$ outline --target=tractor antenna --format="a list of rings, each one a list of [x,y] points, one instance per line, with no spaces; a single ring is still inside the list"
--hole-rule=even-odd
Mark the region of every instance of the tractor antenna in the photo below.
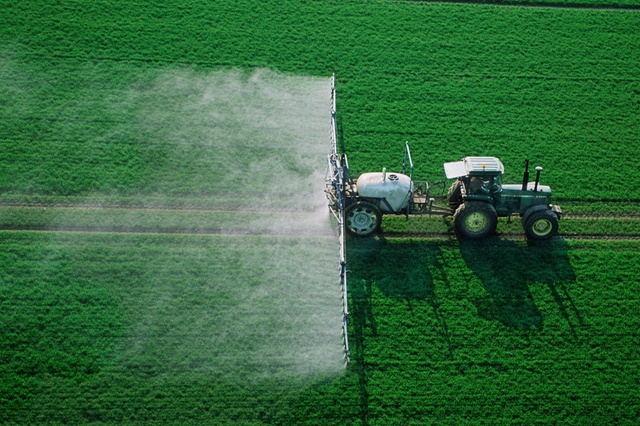
[[[526,159],[525,162],[525,168],[523,178],[522,187],[522,191],[526,191],[528,186],[529,176],[529,159]]]

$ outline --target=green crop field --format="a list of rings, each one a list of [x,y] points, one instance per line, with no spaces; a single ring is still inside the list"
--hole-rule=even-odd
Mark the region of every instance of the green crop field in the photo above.
[[[640,144],[640,1],[636,0],[518,0],[465,2],[381,1],[215,1],[148,2],[115,0],[49,2],[5,0],[0,15],[0,399],[0,424],[288,424],[373,425],[474,424],[636,424],[640,414],[640,296],[640,185],[636,185]],[[542,179],[564,211],[559,237],[544,244],[527,244],[518,220],[499,222],[499,235],[482,242],[458,241],[442,218],[385,217],[380,237],[348,240],[350,364],[342,366],[338,246],[323,198],[325,155],[329,150],[329,78],[336,73],[339,149],[348,154],[352,174],[400,167],[405,140],[411,143],[416,179],[444,180],[442,163],[470,155],[498,156],[506,166],[505,181],[519,182],[525,158],[544,168]]]

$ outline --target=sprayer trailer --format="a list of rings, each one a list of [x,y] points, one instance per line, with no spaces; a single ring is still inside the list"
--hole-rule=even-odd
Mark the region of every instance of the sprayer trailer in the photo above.
[[[551,188],[538,184],[542,168],[538,166],[535,182],[529,182],[528,159],[525,163],[525,170],[522,184],[502,184],[504,167],[499,159],[494,157],[468,157],[456,162],[444,163],[446,179],[455,179],[446,196],[430,196],[431,189],[440,184],[444,184],[444,180],[431,185],[425,181],[414,181],[412,177],[414,168],[408,143],[407,142],[401,171],[397,173],[386,171],[364,173],[355,180],[350,177],[346,155],[329,155],[329,170],[326,190],[330,208],[343,224],[349,234],[359,237],[371,236],[380,230],[382,215],[395,214],[413,215],[430,214],[453,216],[454,227],[459,236],[470,239],[480,239],[495,232],[498,217],[507,217],[510,222],[512,215],[520,215],[527,238],[534,240],[546,240],[556,234],[562,212],[558,206],[551,204]],[[444,202],[441,206],[436,200]]]
[[[354,181],[349,172],[346,154],[341,155],[339,161],[332,160],[330,155],[329,166],[330,171],[327,176],[338,176],[339,180],[328,178],[327,193],[330,208],[338,218],[341,212],[344,216],[343,222],[347,233],[359,237],[366,237],[374,234],[379,231],[383,214],[397,214],[414,215],[436,213],[438,208],[434,206],[434,198],[429,196],[431,186],[425,181],[414,181],[412,177],[414,169],[408,142],[406,143],[403,164],[400,172],[387,172],[386,167],[380,172],[373,172],[363,173]]]

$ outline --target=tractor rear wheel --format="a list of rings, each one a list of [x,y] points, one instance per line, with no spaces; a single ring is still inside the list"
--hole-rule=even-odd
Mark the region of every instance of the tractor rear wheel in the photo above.
[[[454,215],[454,223],[457,234],[466,238],[473,239],[478,239],[483,238],[492,233],[495,232],[497,224],[497,214],[495,208],[489,203],[474,201],[469,201],[461,205],[456,211]]]
[[[455,213],[458,208],[462,203],[462,183],[460,180],[456,180],[451,186],[448,191],[447,199],[451,210],[451,214]]]
[[[532,213],[526,220],[525,226],[524,226],[527,237],[532,240],[546,240],[551,238],[557,233],[558,225],[558,219],[555,213],[550,210],[543,210]]]
[[[359,237],[367,237],[378,231],[380,227],[382,215],[381,211],[374,204],[364,201],[358,201],[348,206],[345,211],[345,219],[346,231],[350,234]]]

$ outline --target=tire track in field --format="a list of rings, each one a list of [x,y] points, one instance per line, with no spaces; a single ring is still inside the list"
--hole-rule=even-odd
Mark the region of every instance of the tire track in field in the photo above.
[[[583,234],[579,235],[567,234],[558,234],[550,240],[633,240],[640,240],[640,234],[619,234],[615,235],[597,234]],[[423,239],[450,240],[457,240],[456,234],[442,233],[400,232],[388,232],[379,234],[381,238],[390,239],[408,238]],[[526,236],[524,234],[499,234],[494,236],[502,240],[519,241],[526,241]]]
[[[252,209],[250,208],[240,210],[231,208],[203,206],[195,204],[184,204],[180,206],[173,206],[160,203],[149,202],[145,202],[146,205],[134,205],[128,206],[115,203],[111,204],[97,202],[64,204],[59,202],[49,203],[32,203],[0,201],[0,208],[10,208],[31,209],[35,210],[42,209],[85,210],[125,211],[192,212],[215,213],[237,213],[241,214],[250,213],[260,214],[289,213],[300,213],[306,211],[304,207],[297,206],[295,209],[287,208]],[[578,214],[562,214],[562,220],[640,220],[640,211],[637,213],[627,213],[619,215],[612,213]],[[434,218],[439,215],[433,214]],[[309,209],[309,212],[316,211]]]
[[[11,205],[0,203],[0,231],[27,232],[70,233],[157,234],[252,236],[316,237],[335,238],[335,233],[330,225],[328,208],[320,213],[316,208],[290,210],[265,208],[258,210],[203,207],[144,206],[126,207],[119,206],[75,205],[53,206],[49,204]],[[24,220],[20,214],[28,215]]]
[[[186,227],[174,226],[163,227],[159,226],[129,225],[120,226],[116,224],[108,226],[67,225],[63,224],[56,225],[0,224],[0,231],[20,231],[62,233],[94,233],[147,234],[214,235],[247,236],[259,235],[272,236],[284,236],[333,237],[312,228],[291,230],[275,229],[255,229],[229,228],[208,225],[203,227],[193,226]],[[107,213],[116,211],[123,212],[146,212],[217,213],[234,214],[249,216],[266,216],[271,215],[282,216],[305,215],[312,212],[273,209],[251,211],[201,207],[190,207],[182,208],[166,206],[149,207],[141,206],[133,207],[86,205],[53,206],[46,204],[33,204],[26,206],[1,203],[0,206],[11,209],[46,210],[53,212],[57,210],[64,211],[84,210]],[[458,237],[452,232],[387,232],[383,231],[379,233],[379,237],[392,239],[407,238],[449,240],[454,240]],[[608,233],[596,234],[590,233],[578,234],[574,233],[568,234],[560,233],[553,239],[625,240],[640,240],[640,234],[630,233],[612,234]],[[580,215],[564,215],[562,220],[590,220],[607,221],[620,220],[635,221],[640,220],[640,213],[617,216],[608,214]],[[522,233],[516,233],[506,232],[497,236],[501,239],[510,240],[523,240],[527,237]]]
[[[631,221],[636,220],[640,220],[640,213],[638,214],[627,214],[623,215],[607,214],[597,214],[589,215],[585,214],[579,215],[563,215],[561,220],[629,220]]]
[[[248,208],[240,210],[236,209],[220,207],[215,208],[211,207],[194,205],[185,205],[181,207],[164,205],[159,204],[155,206],[151,203],[145,206],[135,205],[137,206],[108,205],[98,203],[74,204],[67,205],[39,203],[16,203],[0,202],[0,209],[5,208],[11,208],[33,210],[67,210],[71,211],[75,210],[112,211],[168,212],[203,213],[213,213],[264,214],[286,214],[313,213],[316,209],[301,207],[294,209],[289,208],[273,209],[254,209]]]
[[[205,206],[187,205],[183,207],[161,206],[138,206],[126,207],[115,205],[111,206],[99,205],[98,203],[92,204],[60,205],[14,203],[0,202],[0,209],[5,207],[14,208],[38,210],[47,209],[74,210],[115,211],[178,212],[211,213],[266,214],[282,214],[293,213],[297,214],[306,212],[311,213],[315,211],[301,207],[295,209],[285,208],[264,210],[266,209],[246,209],[240,210],[221,207],[214,208]],[[640,211],[636,214],[632,214],[626,213],[621,215],[613,214],[563,214],[561,219],[566,220],[630,220],[628,221],[640,220]]]
[[[119,229],[95,227],[83,227],[63,226],[51,228],[36,226],[19,226],[11,227],[1,226],[0,232],[32,232],[51,233],[120,234],[143,235],[185,235],[198,236],[215,235],[238,236],[298,237],[303,236],[317,238],[336,238],[332,235],[313,232],[277,232],[273,231],[247,232],[235,230],[207,229],[183,229],[173,228],[161,229],[139,228],[125,228]],[[411,238],[415,239],[458,240],[457,236],[451,233],[423,232],[381,232],[377,237],[387,239]],[[551,239],[554,240],[640,240],[640,234],[558,234]],[[526,236],[518,234],[499,234],[495,237],[504,240],[526,240]]]
[[[511,1],[497,2],[485,1],[463,0],[408,0],[407,3],[445,3],[467,5],[492,6],[499,7],[513,7],[536,8],[562,9],[573,10],[615,11],[632,12],[636,12],[640,11],[640,6],[633,5],[611,4],[605,5],[594,3],[578,3],[570,4],[559,2],[543,2],[529,1],[521,2]]]
[[[84,227],[62,226],[52,228],[37,226],[18,226],[14,227],[0,227],[1,232],[30,232],[53,233],[121,234],[142,235],[179,235],[202,236],[211,235],[244,236],[293,237],[335,238],[334,236],[315,232],[284,232],[266,231],[256,232],[233,230],[225,230],[209,228],[199,229],[191,229],[169,228],[164,229],[138,228],[124,228],[120,229],[96,227]],[[378,234],[378,238],[388,239],[413,238],[411,239],[443,240],[453,241],[458,239],[454,233],[436,232],[382,232]],[[554,240],[640,240],[640,234],[559,234],[551,239]],[[501,240],[520,241],[526,240],[525,234],[499,234],[495,236]]]
[[[46,226],[19,226],[11,227],[1,226],[0,232],[30,232],[53,233],[65,233],[106,234],[157,235],[179,235],[202,236],[210,235],[245,236],[293,237],[335,238],[335,236],[324,233],[316,232],[280,232],[269,230],[255,232],[249,231],[208,228],[196,229],[173,228],[157,229],[140,227],[115,229],[111,227],[89,227],[83,226],[79,227],[69,226],[45,227]]]
[[[334,238],[322,232],[317,232],[312,228],[301,230],[263,229],[257,230],[236,228],[232,229],[212,226],[194,227],[176,227],[140,226],[136,225],[122,226],[113,225],[107,226],[41,225],[17,225],[5,224],[0,226],[0,231],[19,232],[76,233],[101,233],[155,235],[209,235],[246,236],[301,236]],[[281,211],[263,211],[255,212],[224,210],[183,209],[157,208],[106,208],[90,207],[95,211],[149,211],[231,213],[235,213],[247,215],[289,214],[301,212]],[[404,238],[452,240],[458,239],[453,232],[387,232],[383,231],[379,233],[379,238],[387,238],[391,239]],[[591,233],[579,234],[569,234],[559,233],[554,239],[623,240],[640,240],[640,234],[631,233],[627,234],[595,234]],[[622,219],[629,220],[640,220],[640,216],[616,216],[618,217],[582,215],[578,216],[566,216],[567,219],[608,220]],[[527,239],[523,233],[505,233],[497,235],[500,239],[509,240],[522,240]],[[87,209],[86,207],[46,207],[51,210],[59,210]],[[32,206],[28,209],[44,208]]]

